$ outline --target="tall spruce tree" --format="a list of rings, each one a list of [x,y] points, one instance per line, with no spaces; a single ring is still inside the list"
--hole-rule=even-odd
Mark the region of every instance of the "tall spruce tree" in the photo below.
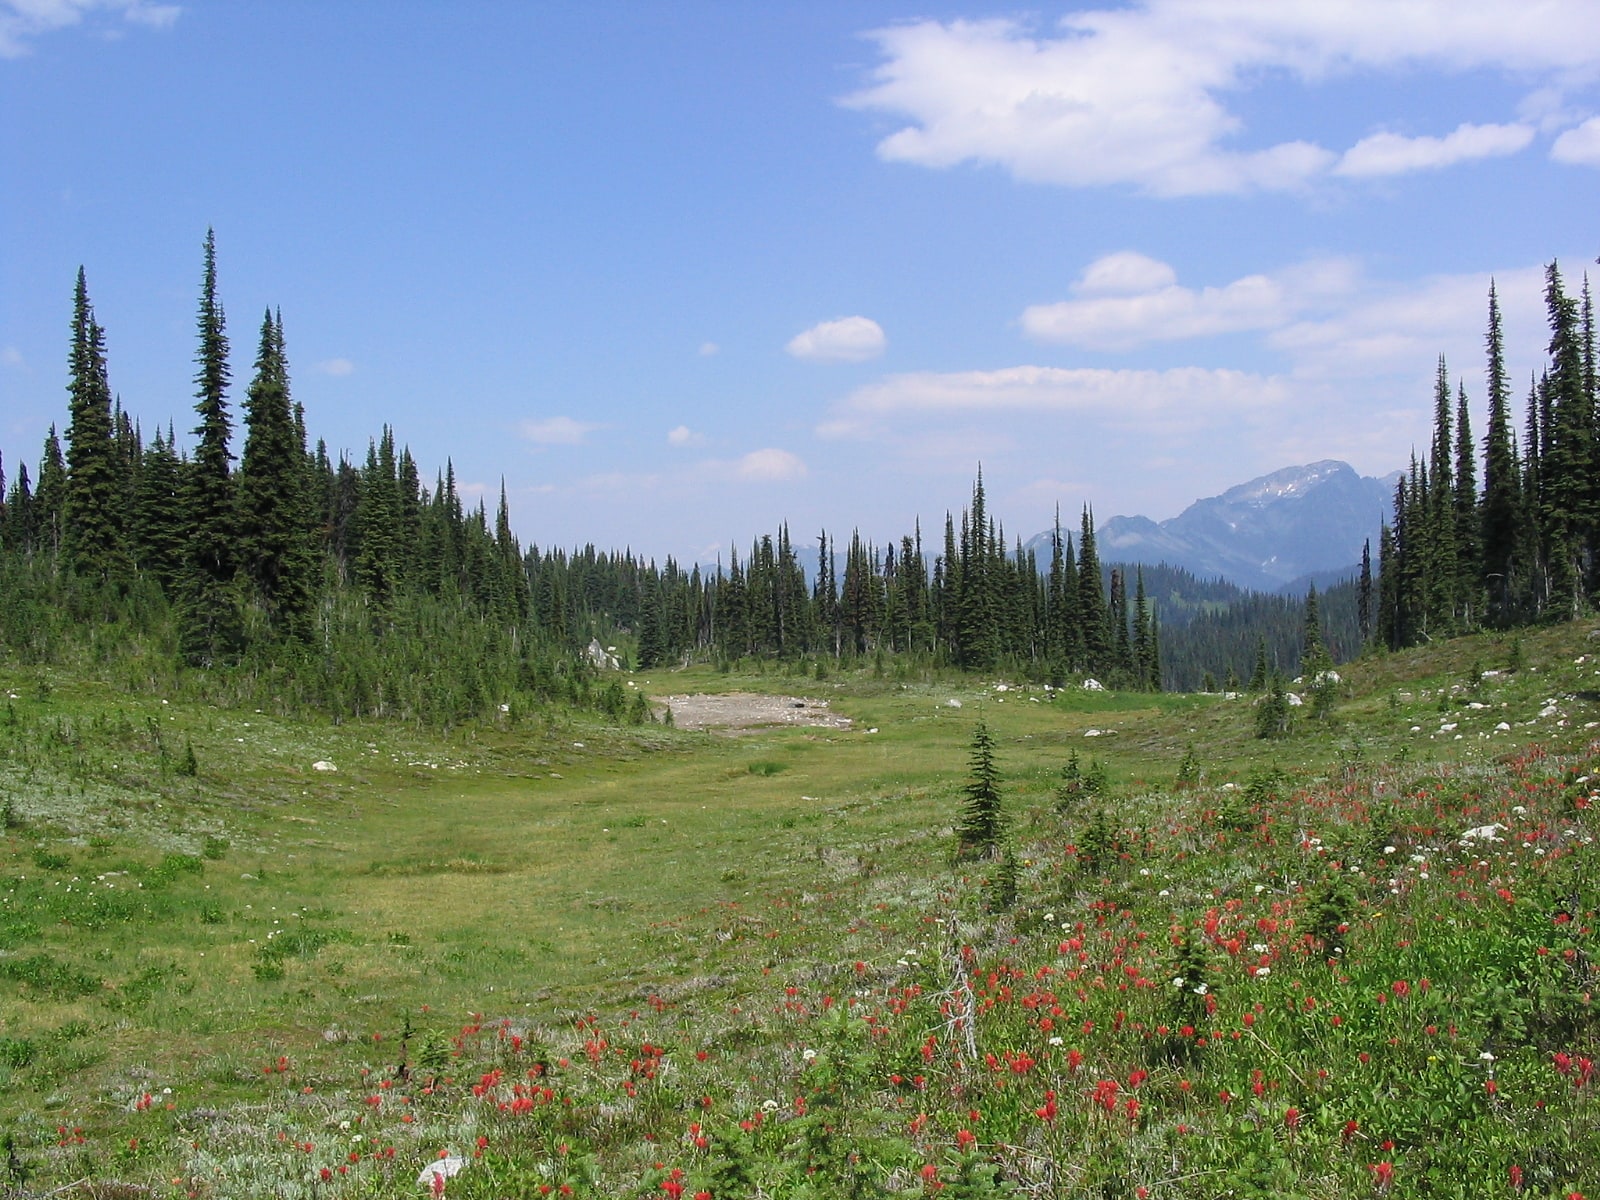
[[[82,577],[103,581],[124,578],[128,564],[123,538],[123,515],[126,510],[126,472],[121,469],[114,434],[111,394],[107,377],[103,332],[97,323],[87,293],[85,273],[80,266],[75,290],[70,359],[69,412],[61,535],[62,559],[67,570]]]
[[[309,641],[319,572],[312,542],[310,499],[306,492],[306,451],[290,399],[288,373],[281,321],[269,310],[263,319],[254,377],[249,387],[245,407],[246,436],[237,477],[239,555],[270,626],[276,635]]]
[[[1083,648],[1083,659],[1080,669],[1099,674],[1109,674],[1114,666],[1112,633],[1102,574],[1097,552],[1092,511],[1085,505],[1082,511],[1078,552],[1078,599],[1077,612]]]
[[[1522,479],[1515,449],[1510,414],[1510,388],[1505,366],[1502,322],[1495,286],[1491,282],[1486,340],[1489,415],[1484,444],[1483,494],[1479,513],[1482,584],[1488,596],[1489,618],[1493,624],[1506,625],[1517,619],[1527,564],[1520,561],[1519,540]]]
[[[1482,611],[1481,594],[1482,566],[1476,455],[1471,430],[1467,398],[1464,386],[1458,381],[1455,421],[1455,461],[1453,505],[1453,539],[1456,557],[1457,575],[1454,586],[1459,616],[1464,628],[1474,628]]]
[[[200,419],[193,431],[197,441],[186,479],[186,510],[188,515],[191,564],[203,589],[231,583],[236,563],[236,515],[230,451],[231,422],[226,392],[231,380],[224,312],[218,297],[214,231],[208,230],[204,248],[202,291],[197,322],[199,335],[196,411]]]
[[[1541,405],[1547,447],[1540,461],[1541,492],[1540,517],[1549,566],[1550,602],[1561,616],[1575,616],[1584,603],[1585,577],[1583,562],[1588,552],[1589,530],[1593,524],[1590,511],[1591,474],[1594,464],[1594,405],[1587,389],[1578,306],[1564,291],[1557,263],[1547,266],[1545,298],[1551,334],[1549,346],[1550,364]]]
[[[217,292],[214,232],[209,230],[205,241],[201,300],[197,319],[199,338],[196,405],[199,423],[193,431],[197,439],[194,455],[184,472],[183,507],[187,520],[186,539],[187,557],[179,586],[180,640],[187,658],[198,665],[209,665],[235,654],[242,638],[242,623],[233,584],[237,563],[237,516],[229,444],[231,429],[226,393],[230,378],[224,313]]]

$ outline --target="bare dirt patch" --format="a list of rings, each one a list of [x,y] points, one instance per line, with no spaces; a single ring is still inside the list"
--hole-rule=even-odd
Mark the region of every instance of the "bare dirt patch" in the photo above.
[[[701,730],[713,729],[735,733],[762,727],[787,725],[848,729],[853,725],[851,719],[832,712],[828,700],[790,696],[779,696],[738,692],[721,694],[674,695],[657,702],[670,708],[675,726],[682,729]]]

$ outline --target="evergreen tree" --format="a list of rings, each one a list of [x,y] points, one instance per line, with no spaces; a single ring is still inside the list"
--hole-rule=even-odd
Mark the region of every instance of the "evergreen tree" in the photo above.
[[[231,429],[226,392],[231,378],[223,308],[217,296],[214,232],[208,230],[205,244],[201,302],[198,317],[199,340],[196,411],[201,421],[193,431],[198,439],[186,478],[185,507],[189,520],[190,564],[203,591],[232,581],[236,559],[236,516],[229,444]]]
[[[386,426],[379,442],[370,441],[366,462],[360,474],[359,500],[356,514],[360,540],[357,563],[357,576],[372,608],[374,620],[382,624],[388,621],[396,591],[398,550],[395,539],[398,521],[398,490],[391,430]],[[453,582],[459,589],[467,573],[463,571]],[[463,528],[460,540],[465,552],[467,539]],[[459,562],[465,566],[465,554]]]
[[[1540,458],[1540,518],[1550,573],[1550,603],[1563,616],[1575,616],[1584,602],[1585,580],[1584,561],[1588,555],[1593,516],[1590,510],[1594,456],[1594,403],[1588,391],[1578,306],[1564,291],[1556,262],[1547,266],[1545,297],[1551,333],[1549,346],[1550,364],[1541,405],[1547,447]]]
[[[1099,674],[1109,674],[1113,665],[1113,649],[1110,620],[1099,559],[1097,553],[1092,512],[1086,505],[1082,511],[1078,552],[1078,594],[1077,615],[1083,649],[1083,660],[1080,669]]]
[[[31,560],[34,550],[34,503],[27,464],[23,461],[18,468],[18,473],[6,498],[4,518],[4,528],[0,530],[0,543],[7,551],[20,556],[24,561]]]
[[[186,559],[179,584],[180,639],[188,659],[199,665],[210,665],[235,653],[243,635],[236,596],[232,588],[237,562],[236,508],[229,445],[231,429],[226,396],[230,375],[223,309],[217,296],[214,234],[209,230],[205,242],[201,301],[198,316],[199,339],[196,405],[200,423],[193,431],[197,438],[194,456],[184,472],[182,494],[186,520]]]
[[[1483,494],[1479,514],[1482,583],[1488,597],[1490,621],[1501,626],[1514,620],[1520,607],[1516,599],[1524,587],[1521,577],[1529,565],[1520,560],[1519,530],[1521,526],[1522,482],[1511,429],[1509,383],[1505,368],[1502,324],[1495,287],[1491,284],[1489,299],[1489,327],[1486,335],[1489,414],[1484,446]]]
[[[1269,668],[1267,647],[1265,637],[1258,637],[1253,669],[1251,676],[1246,686],[1246,690],[1252,693],[1259,693],[1265,690],[1269,679]]]
[[[1459,615],[1464,628],[1473,628],[1482,609],[1480,600],[1482,569],[1476,457],[1465,390],[1458,382],[1455,431],[1456,438],[1453,507],[1453,537],[1457,562],[1457,576],[1455,587]]]
[[[1005,833],[1003,808],[999,787],[1000,777],[994,758],[994,743],[985,723],[980,721],[974,730],[969,759],[969,778],[962,790],[965,800],[957,832],[959,857],[995,857],[1002,848]]]
[[[34,497],[34,522],[35,552],[47,556],[53,564],[59,559],[62,545],[67,474],[55,426],[51,425],[48,431],[41,460],[38,485]]]
[[[1160,681],[1158,655],[1155,644],[1155,632],[1152,615],[1146,593],[1142,566],[1136,572],[1136,587],[1133,612],[1133,642],[1132,649],[1135,685],[1139,690],[1160,690]]]
[[[309,498],[306,494],[305,448],[290,400],[286,359],[281,322],[269,311],[263,320],[254,378],[248,390],[245,408],[246,436],[237,481],[238,508],[238,552],[274,632],[303,641],[309,640],[319,572],[312,542]]]
[[[181,507],[182,463],[169,434],[165,437],[159,431],[144,453],[134,503],[137,514],[137,536],[133,547],[138,571],[157,583],[168,596],[174,596],[182,573],[185,554],[185,529]]]
[[[971,510],[963,521],[955,601],[957,623],[955,633],[958,661],[967,669],[986,669],[995,666],[999,656],[997,580],[993,562],[992,529],[989,523],[981,465],[973,491]]]
[[[121,520],[126,508],[125,473],[119,469],[102,331],[96,322],[87,292],[85,274],[80,266],[75,290],[70,359],[69,414],[60,548],[66,569],[81,576],[102,581],[124,578],[128,570]]]
[[[1372,635],[1373,585],[1370,546],[1370,539],[1364,539],[1362,558],[1358,587],[1358,620],[1361,644],[1365,646],[1369,643]]]

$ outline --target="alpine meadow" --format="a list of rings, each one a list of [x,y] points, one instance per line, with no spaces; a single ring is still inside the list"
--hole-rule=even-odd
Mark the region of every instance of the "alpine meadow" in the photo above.
[[[882,552],[852,536],[839,580],[826,533],[809,586],[785,528],[710,575],[618,554],[522,551],[505,512],[464,511],[448,463],[429,489],[386,427],[358,466],[306,447],[307,414],[291,401],[283,317],[265,314],[232,470],[228,347],[210,235],[204,248],[193,454],[113,403],[100,323],[81,272],[72,299],[68,425],[6,490],[4,560],[4,1070],[8,1185],[14,1194],[532,1195],[1330,1195],[1346,1190],[1482,1196],[1487,1175],[1536,1194],[1595,1187],[1593,940],[1600,658],[1589,630],[1597,529],[1592,305],[1573,305],[1550,266],[1551,367],[1529,401],[1526,451],[1510,446],[1504,395],[1494,397],[1481,497],[1472,440],[1441,364],[1434,450],[1403,480],[1376,572],[1344,586],[1362,632],[1334,668],[1312,587],[1287,681],[1259,638],[1250,680],[1198,693],[1161,690],[1162,630],[1137,571],[1100,567],[1087,509],[1075,541],[1056,529],[1048,564],[1008,547],[979,482],[929,564],[917,532]],[[800,723],[678,727],[700,696],[790,695]],[[1502,348],[1490,296],[1490,379]]]
[[[926,15],[897,4],[280,7],[121,0],[0,0],[0,239],[0,1041],[0,1199],[103,1200],[618,1197],[628,1200],[1352,1200],[1359,1197],[1600,1199],[1600,359],[1589,273],[1600,134],[1600,29],[1587,0],[1071,1],[1028,15],[936,0]]]

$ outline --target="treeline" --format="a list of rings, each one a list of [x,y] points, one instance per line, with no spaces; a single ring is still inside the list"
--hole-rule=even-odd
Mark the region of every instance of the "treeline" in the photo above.
[[[1007,672],[1062,685],[1089,677],[1123,689],[1195,688],[1250,668],[1264,643],[1274,664],[1293,671],[1300,655],[1298,602],[1252,596],[1163,567],[1149,568],[1159,594],[1148,592],[1144,570],[1100,563],[1092,513],[1084,508],[1074,536],[1055,524],[1043,560],[991,516],[980,471],[966,510],[946,516],[939,545],[925,547],[921,527],[881,548],[854,533],[842,547],[828,533],[797,547],[785,526],[711,569],[598,550],[523,549],[511,531],[504,487],[492,520],[484,504],[464,505],[450,463],[426,486],[413,455],[385,426],[358,463],[308,442],[304,408],[292,399],[282,314],[265,312],[238,430],[228,396],[233,378],[212,237],[204,245],[192,438],[186,448],[171,424],[148,437],[110,388],[105,338],[80,270],[72,305],[66,433],[50,429],[35,473],[22,463],[8,486],[0,464],[0,653],[27,664],[86,657],[119,670],[133,687],[197,690],[226,701],[311,707],[342,717],[397,716],[445,726],[481,716],[515,716],[552,703],[598,708],[620,719],[648,720],[648,702],[602,669],[608,644],[634,667],[768,660],[798,671],[869,666],[898,673],[952,670]],[[1329,596],[1329,628],[1337,658],[1358,648],[1344,604]]]
[[[637,631],[637,663],[645,668],[697,657],[729,662],[748,657],[787,659],[819,658],[845,664],[886,660],[978,671],[1009,670],[1056,681],[1092,676],[1127,689],[1157,689],[1161,679],[1158,623],[1138,573],[1130,597],[1126,572],[1116,568],[1104,575],[1096,553],[1092,515],[1084,509],[1077,544],[1056,525],[1048,564],[1018,542],[1009,554],[1004,530],[989,514],[980,470],[969,509],[946,517],[941,552],[929,558],[919,529],[881,550],[853,533],[842,555],[827,532],[819,534],[810,581],[786,527],[758,539],[742,561],[734,551],[727,565],[705,575],[696,569],[614,566],[638,577],[637,594],[620,596],[618,609],[591,615]]]
[[[339,716],[401,716],[444,726],[490,713],[510,716],[556,701],[644,719],[650,710],[641,696],[629,702],[617,680],[606,682],[572,648],[564,626],[536,620],[530,577],[510,526],[503,490],[493,525],[482,503],[466,510],[448,464],[431,489],[421,485],[416,461],[386,427],[369,445],[363,466],[307,448],[304,410],[291,399],[282,315],[266,312],[244,405],[242,450],[234,454],[229,345],[217,285],[214,239],[207,235],[199,312],[194,447],[183,451],[171,426],[148,439],[110,390],[104,330],[96,318],[81,269],[74,294],[65,441],[51,427],[35,477],[22,464],[8,488],[0,468],[0,651],[24,663],[51,663],[79,653],[120,667],[130,682],[149,687],[194,688],[231,700],[317,708]]]
[[[1556,262],[1546,268],[1545,302],[1550,330],[1547,364],[1528,391],[1520,441],[1513,422],[1498,298],[1491,284],[1487,336],[1488,427],[1483,444],[1481,489],[1464,385],[1457,381],[1454,391],[1443,359],[1438,367],[1432,444],[1420,461],[1414,454],[1408,474],[1397,487],[1393,525],[1381,533],[1377,638],[1392,649],[1484,627],[1503,628],[1540,621],[1569,619],[1589,609],[1600,586],[1600,386],[1597,380],[1595,322],[1587,276],[1578,299],[1567,294]]]
[[[35,474],[23,463],[8,486],[0,463],[0,651],[24,663],[50,663],[78,653],[115,665],[140,686],[199,688],[228,699],[317,707],[338,716],[396,715],[440,724],[557,701],[647,717],[644,699],[628,700],[585,652],[596,639],[624,643],[635,665],[648,667],[691,660],[897,661],[932,669],[1017,670],[1057,680],[1092,674],[1117,687],[1156,688],[1162,679],[1157,622],[1139,578],[1101,569],[1087,508],[1076,541],[1056,530],[1047,565],[1020,546],[1008,555],[1004,530],[989,514],[980,473],[967,511],[946,519],[942,553],[926,554],[920,530],[881,550],[853,534],[842,555],[824,532],[810,581],[785,528],[710,573],[614,553],[522,550],[511,531],[504,490],[492,523],[483,504],[464,507],[450,464],[426,487],[414,458],[387,427],[369,443],[364,463],[308,446],[304,409],[293,401],[282,314],[264,313],[238,431],[229,400],[233,376],[213,235],[204,244],[192,442],[186,449],[171,424],[148,437],[111,389],[105,337],[80,269],[73,296],[65,435],[50,428]]]

